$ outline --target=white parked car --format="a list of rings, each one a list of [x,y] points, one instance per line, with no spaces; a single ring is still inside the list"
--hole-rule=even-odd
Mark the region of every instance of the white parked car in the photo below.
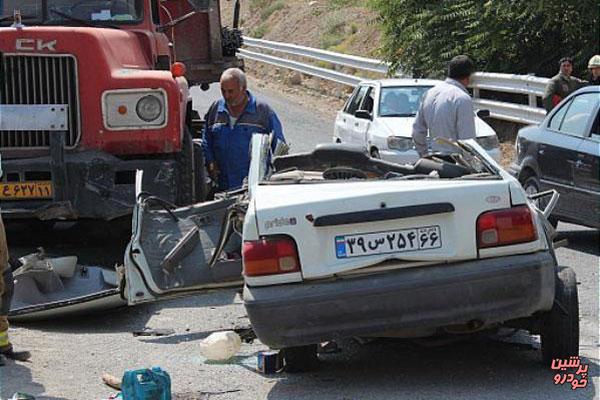
[[[443,334],[464,334],[502,326],[521,327],[541,336],[543,361],[577,355],[579,337],[577,287],[573,270],[557,266],[551,236],[554,231],[545,216],[557,199],[553,194],[547,210],[539,211],[516,179],[509,175],[473,139],[454,144],[456,152],[449,156],[422,158],[412,165],[402,165],[370,157],[363,149],[337,144],[322,145],[310,153],[271,157],[268,136],[255,135],[252,141],[252,158],[247,190],[225,194],[215,201],[178,209],[141,192],[134,214],[133,237],[125,256],[126,295],[130,304],[240,284],[244,280],[243,302],[258,339],[272,348],[283,349],[288,370],[310,368],[317,359],[317,343],[343,338],[361,336],[425,337]]]
[[[419,157],[412,140],[412,126],[421,101],[427,91],[441,81],[435,80],[413,79],[386,79],[361,82],[356,88],[345,104],[344,108],[337,113],[334,130],[333,141],[339,143],[352,144],[366,147],[373,157],[397,163],[414,163]],[[495,131],[476,114],[475,118],[477,141],[496,161],[500,161],[501,155],[498,139]],[[480,111],[480,115],[489,115],[488,110]]]

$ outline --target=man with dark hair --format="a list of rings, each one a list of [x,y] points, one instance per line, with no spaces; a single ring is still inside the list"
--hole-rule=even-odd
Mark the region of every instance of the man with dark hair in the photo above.
[[[576,90],[588,83],[571,75],[573,70],[573,60],[569,57],[564,57],[559,60],[559,73],[552,78],[551,78],[546,87],[543,97],[543,102],[545,109],[549,112],[563,99]]]
[[[421,157],[432,151],[444,151],[444,146],[436,143],[432,140],[441,136],[452,140],[476,138],[474,113],[472,100],[467,90],[472,75],[475,70],[475,66],[472,60],[464,55],[453,57],[448,66],[448,76],[445,81],[428,90],[421,103],[414,122],[412,135],[415,147]]]

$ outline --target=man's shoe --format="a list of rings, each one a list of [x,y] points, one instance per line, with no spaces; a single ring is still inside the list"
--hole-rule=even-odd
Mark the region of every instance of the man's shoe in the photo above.
[[[1,355],[7,358],[17,361],[23,361],[21,362],[28,361],[31,357],[31,353],[28,351],[17,351],[12,350],[5,352],[1,353]]]
[[[0,367],[5,365],[5,359],[1,354],[0,357]]]

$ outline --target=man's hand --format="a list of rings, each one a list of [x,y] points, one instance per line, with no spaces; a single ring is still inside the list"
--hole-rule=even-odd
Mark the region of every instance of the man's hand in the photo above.
[[[208,173],[211,179],[216,182],[220,173],[220,172],[217,166],[216,162],[210,162],[208,165],[207,170],[208,168]]]

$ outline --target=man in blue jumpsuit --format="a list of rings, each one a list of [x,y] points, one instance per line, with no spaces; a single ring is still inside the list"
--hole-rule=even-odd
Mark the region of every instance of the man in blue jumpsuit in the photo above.
[[[236,68],[232,68],[223,72],[220,81],[221,90],[223,98],[213,103],[206,114],[203,147],[208,172],[212,179],[217,182],[219,191],[233,190],[242,186],[244,179],[248,176],[250,161],[249,147],[252,135],[257,133],[266,134],[274,133],[276,139],[273,144],[273,149],[278,141],[285,142],[281,122],[271,107],[265,103],[258,100],[247,90],[247,82],[244,72]]]

